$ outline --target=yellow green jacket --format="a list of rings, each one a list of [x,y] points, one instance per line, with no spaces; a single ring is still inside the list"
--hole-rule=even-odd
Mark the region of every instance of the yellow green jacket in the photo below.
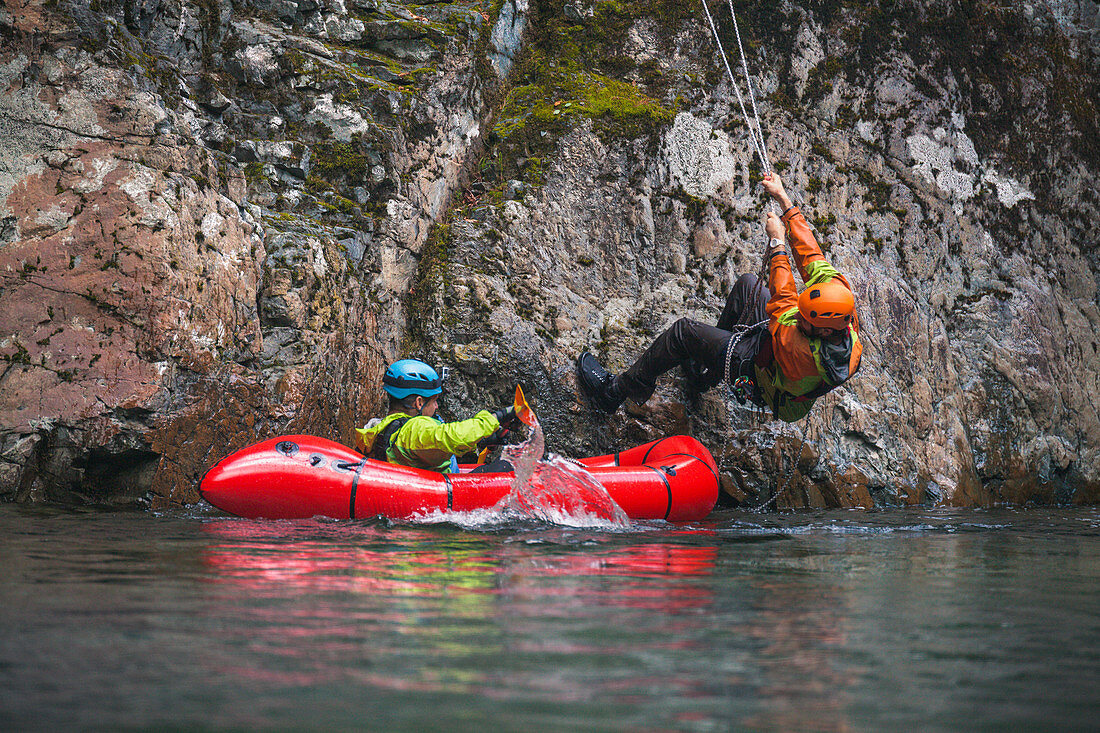
[[[491,412],[483,410],[467,420],[449,423],[442,423],[425,415],[411,416],[402,412],[391,413],[383,418],[374,418],[365,427],[356,430],[356,447],[369,456],[377,436],[393,421],[402,418],[408,419],[392,437],[386,453],[387,462],[447,473],[452,471],[452,457],[476,451],[478,442],[496,431],[501,425]]]

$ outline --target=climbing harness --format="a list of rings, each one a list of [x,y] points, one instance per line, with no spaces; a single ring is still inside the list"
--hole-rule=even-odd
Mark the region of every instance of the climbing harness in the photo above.
[[[733,334],[727,346],[724,364],[723,380],[728,388],[727,404],[732,408],[733,400],[743,406],[751,399],[755,386],[751,378],[741,375],[734,376],[732,368],[733,355],[737,346],[746,335],[757,328],[767,326],[768,320],[751,325],[737,324],[733,325]],[[801,454],[805,441],[804,434],[795,457],[790,463],[781,481],[777,480],[776,489],[765,502],[747,509],[752,512],[762,511],[775,501],[788,486]],[[763,414],[767,408],[759,408],[759,414]],[[779,437],[784,437],[786,433],[786,426],[782,432]]]
[[[743,389],[746,383],[752,385],[751,379],[739,375],[733,379],[732,364],[733,355],[736,347],[747,334],[758,328],[766,326],[769,321],[765,320],[752,325],[736,324],[732,326],[733,334],[728,343],[724,363],[723,380],[730,390],[731,396],[737,389]],[[744,399],[738,398],[739,403],[744,404]]]

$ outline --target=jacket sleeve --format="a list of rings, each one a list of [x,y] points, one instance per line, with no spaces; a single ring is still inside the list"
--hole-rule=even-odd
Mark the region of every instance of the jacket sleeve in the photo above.
[[[781,315],[798,305],[798,294],[788,258],[784,255],[770,258],[769,267],[769,288],[771,292],[771,296],[766,306],[766,310],[773,328]]]
[[[793,206],[783,214],[782,219],[786,227],[787,239],[803,282],[808,284],[812,276],[807,267],[815,262],[824,261],[824,256],[803,214],[797,206]]]
[[[805,287],[837,278],[851,291],[851,286],[847,279],[826,260],[803,214],[797,206],[793,206],[783,214],[782,219],[786,227],[788,243]],[[797,292],[792,305],[797,308]],[[777,312],[781,314],[791,306]],[[855,327],[858,328],[858,317],[855,322]],[[787,272],[791,272],[788,265]],[[772,293],[776,292],[773,286]],[[791,282],[793,288],[793,276]]]
[[[475,450],[479,440],[490,435],[501,426],[493,415],[484,409],[468,420],[449,423],[440,423],[428,416],[417,416],[412,418],[399,432],[395,440],[399,447],[408,451],[437,451],[450,455],[460,455]]]

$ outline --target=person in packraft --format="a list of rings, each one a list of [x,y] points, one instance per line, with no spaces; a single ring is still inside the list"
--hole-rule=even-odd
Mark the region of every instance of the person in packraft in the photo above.
[[[403,465],[448,473],[458,472],[457,456],[468,454],[492,445],[500,445],[508,441],[519,422],[513,405],[490,413],[484,409],[468,420],[446,423],[436,416],[444,381],[433,367],[420,360],[404,359],[390,365],[383,376],[383,388],[389,399],[388,413],[385,417],[372,419],[362,428],[356,429],[356,448],[372,459]],[[476,468],[480,472],[511,471],[513,467],[504,460]]]
[[[801,211],[790,200],[777,173],[767,174],[762,186],[784,211],[780,216],[768,211],[764,228],[770,239],[766,260],[769,279],[766,287],[755,274],[743,274],[733,286],[716,327],[682,317],[655,340],[628,370],[612,376],[589,352],[582,353],[577,362],[578,385],[595,407],[613,414],[627,397],[639,404],[650,398],[658,377],[680,364],[693,388],[702,392],[727,379],[739,400],[749,400],[789,423],[806,416],[817,398],[849,380],[860,367],[862,350],[854,295],[848,280],[827,262]],[[798,293],[788,256],[792,254],[806,288]]]

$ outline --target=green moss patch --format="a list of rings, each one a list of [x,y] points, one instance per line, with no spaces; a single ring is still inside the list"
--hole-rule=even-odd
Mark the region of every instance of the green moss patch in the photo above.
[[[498,146],[482,171],[501,181],[511,178],[521,178],[534,185],[542,184],[543,160],[561,135],[582,119],[591,120],[595,130],[605,141],[634,138],[649,134],[670,123],[675,115],[675,110],[648,96],[635,85],[594,72],[579,69],[577,64],[548,59],[535,51],[527,61],[529,83],[514,87],[506,96],[493,130]]]
[[[642,93],[636,86],[595,73],[574,70],[567,65],[546,64],[537,83],[515,87],[507,97],[494,132],[505,141],[520,136],[530,137],[579,117],[593,119],[601,131],[610,134],[633,136],[647,133],[671,121],[676,112]]]
[[[591,15],[567,17],[562,4],[548,0],[533,0],[531,22],[523,55],[518,59],[511,78],[514,85],[500,100],[489,151],[480,169],[488,183],[516,179],[540,186],[546,161],[553,153],[560,138],[581,121],[590,121],[595,132],[608,144],[653,134],[671,123],[679,103],[673,88],[680,79],[666,76],[660,65],[650,60],[640,63],[623,52],[628,31],[640,18],[654,18],[671,48],[676,30],[695,17],[692,12],[673,0],[601,1],[591,6]]]
[[[352,182],[364,180],[369,169],[369,159],[361,150],[356,141],[349,142],[327,141],[314,146],[312,170],[315,175],[325,180],[343,179]]]
[[[431,343],[432,314],[433,306],[437,300],[436,294],[446,275],[449,265],[450,248],[454,238],[451,225],[447,223],[439,223],[432,226],[420,257],[417,273],[406,299],[406,313],[408,328],[401,353],[414,353],[421,344]]]

